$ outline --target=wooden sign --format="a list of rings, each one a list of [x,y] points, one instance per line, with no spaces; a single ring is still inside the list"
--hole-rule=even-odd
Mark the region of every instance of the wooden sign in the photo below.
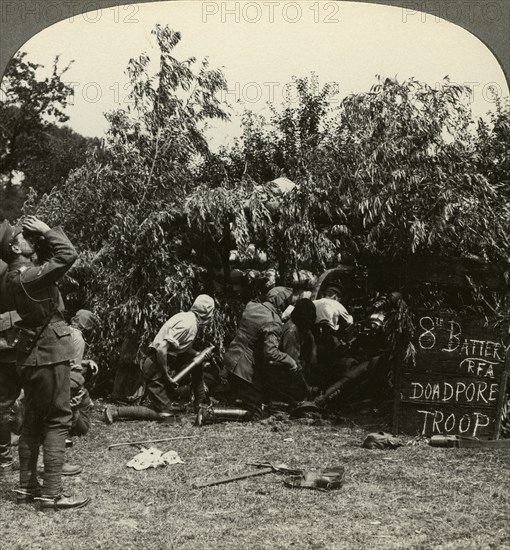
[[[485,323],[483,319],[459,316],[451,313],[422,311],[415,314],[415,334],[413,342],[416,351],[414,358],[402,362],[395,372],[396,393],[393,430],[414,435],[427,435],[446,434],[472,436],[482,438],[498,438],[507,378],[510,364],[508,324],[496,326]]]

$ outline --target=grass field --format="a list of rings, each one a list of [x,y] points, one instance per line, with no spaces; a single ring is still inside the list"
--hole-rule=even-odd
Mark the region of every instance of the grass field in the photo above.
[[[435,449],[424,444],[391,450],[367,450],[360,447],[364,435],[379,426],[362,426],[350,420],[340,425],[315,425],[310,420],[286,421],[272,418],[262,423],[225,423],[196,428],[190,420],[174,426],[146,422],[102,424],[97,413],[89,437],[76,441],[69,453],[69,461],[84,465],[83,475],[66,479],[66,487],[73,492],[90,494],[92,501],[85,509],[62,512],[39,513],[32,505],[16,505],[11,491],[17,483],[17,471],[0,480],[1,550],[71,549],[315,549],[499,549],[510,548],[510,450]],[[245,463],[261,460],[307,468],[342,465],[346,467],[346,482],[341,490],[326,492],[286,488],[281,475],[271,474],[204,489],[192,489],[192,483],[242,472],[253,468]],[[194,438],[157,445],[161,450],[176,450],[186,463],[138,472],[126,467],[126,462],[138,452],[133,446],[107,451],[108,444],[127,440],[169,437],[194,434]]]

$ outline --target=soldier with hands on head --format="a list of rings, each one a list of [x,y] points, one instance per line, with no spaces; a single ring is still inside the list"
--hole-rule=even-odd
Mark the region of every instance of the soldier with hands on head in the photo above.
[[[28,216],[21,227],[4,222],[0,228],[0,257],[8,263],[7,288],[12,294],[16,310],[21,319],[17,326],[17,334],[15,338],[17,370],[20,376],[25,396],[25,415],[19,443],[20,481],[17,497],[19,503],[38,500],[42,509],[58,509],[79,508],[89,503],[89,498],[74,498],[63,492],[61,478],[65,455],[65,440],[71,424],[70,385],[70,363],[73,357],[73,350],[70,329],[63,316],[63,300],[56,284],[76,261],[77,254],[73,246],[60,227],[52,228],[34,216]],[[43,449],[44,474],[42,488],[37,480],[37,463],[40,444]],[[38,242],[44,239],[44,261],[36,266],[32,261]]]

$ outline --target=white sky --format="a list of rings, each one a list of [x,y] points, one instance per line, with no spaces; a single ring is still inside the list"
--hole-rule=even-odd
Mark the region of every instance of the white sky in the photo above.
[[[21,49],[27,52],[30,60],[50,67],[55,54],[61,54],[62,63],[75,60],[64,81],[75,83],[74,104],[68,108],[69,126],[85,136],[101,136],[108,126],[102,114],[125,102],[128,93],[125,69],[130,58],[139,56],[143,50],[156,59],[157,51],[151,30],[157,22],[182,33],[182,41],[174,51],[179,60],[194,55],[198,62],[208,55],[211,67],[222,67],[231,91],[224,97],[240,113],[242,104],[257,112],[266,112],[266,102],[272,99],[279,105],[292,76],[308,76],[314,70],[321,88],[327,81],[336,83],[339,91],[334,99],[339,101],[349,93],[368,91],[378,74],[403,80],[411,76],[437,86],[447,74],[453,83],[474,85],[472,105],[475,116],[482,116],[495,105],[490,90],[493,84],[505,97],[509,93],[502,69],[486,46],[467,31],[443,20],[396,7],[344,2],[174,2],[122,6],[70,17],[46,29],[27,42]],[[214,146],[230,143],[233,137],[240,134],[238,116],[229,123],[214,123],[209,135]]]

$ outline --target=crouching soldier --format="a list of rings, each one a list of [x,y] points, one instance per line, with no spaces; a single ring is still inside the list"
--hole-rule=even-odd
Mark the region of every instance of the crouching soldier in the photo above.
[[[263,415],[263,404],[269,400],[268,384],[271,380],[268,376],[268,370],[278,368],[294,372],[298,372],[298,365],[292,357],[279,349],[280,340],[283,326],[281,318],[283,312],[291,303],[293,294],[291,289],[286,287],[275,287],[268,292],[264,302],[251,301],[247,304],[240,321],[236,335],[225,353],[224,364],[228,374],[234,397],[241,401],[253,419],[260,419]]]
[[[50,229],[47,224],[30,215],[21,227],[13,227],[5,221],[0,228],[0,255],[8,264],[7,287],[12,294],[16,310],[21,319],[17,325],[19,330],[16,339],[16,360],[25,396],[25,415],[19,444],[20,484],[17,494],[17,501],[21,503],[39,500],[41,509],[66,509],[83,507],[89,502],[89,498],[73,498],[62,491],[61,477],[65,456],[65,440],[71,424],[70,389],[70,362],[73,356],[70,329],[63,317],[63,301],[56,284],[77,259],[77,253],[61,228]],[[46,261],[36,266],[31,261],[39,239],[44,239],[47,256]],[[37,481],[37,462],[41,443],[43,448],[44,473],[42,488]]]
[[[117,419],[159,420],[172,411],[173,402],[178,399],[175,385],[170,378],[170,372],[176,372],[180,370],[198,354],[192,347],[198,333],[199,328],[208,325],[212,320],[214,312],[214,300],[206,294],[198,295],[189,312],[181,312],[171,317],[162,327],[149,347],[148,352],[141,366],[141,370],[145,381],[146,393],[150,403],[149,407],[140,407],[130,406],[122,407],[110,406],[105,409],[105,423],[111,423]],[[198,364],[191,372],[191,388],[193,393],[195,410],[206,400],[206,387],[204,381],[202,364]]]

